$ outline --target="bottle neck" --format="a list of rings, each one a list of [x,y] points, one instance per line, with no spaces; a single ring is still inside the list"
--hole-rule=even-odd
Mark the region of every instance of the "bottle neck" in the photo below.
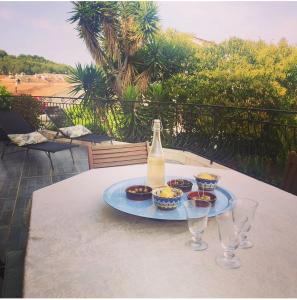
[[[161,141],[160,133],[160,129],[154,129],[153,132],[153,137],[152,144],[150,152],[150,155],[157,156],[163,156],[163,151]]]

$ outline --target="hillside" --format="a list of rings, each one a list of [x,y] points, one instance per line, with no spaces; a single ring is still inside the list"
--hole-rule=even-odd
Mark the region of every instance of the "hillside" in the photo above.
[[[3,50],[0,49],[0,74],[5,75],[14,74],[18,74],[23,73],[29,75],[45,73],[50,73],[63,74],[67,73],[70,67],[64,64],[59,64],[46,59],[40,56],[34,55],[24,55],[22,54],[18,56],[10,55]]]
[[[22,75],[14,76],[0,75],[0,86],[4,86],[10,93],[15,94],[30,94],[36,96],[69,96],[68,92],[72,89],[70,85],[65,78],[66,76],[62,74],[52,74],[46,73],[48,74],[28,75]],[[16,79],[19,79],[19,83],[16,91]]]

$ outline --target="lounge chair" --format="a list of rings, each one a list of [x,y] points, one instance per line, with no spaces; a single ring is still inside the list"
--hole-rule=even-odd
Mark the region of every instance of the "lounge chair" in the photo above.
[[[7,135],[12,134],[23,134],[30,133],[35,131],[23,118],[19,113],[15,112],[0,112],[0,126]],[[67,143],[61,143],[49,141],[40,143],[21,146],[14,145],[19,148],[25,148],[28,154],[28,150],[37,150],[42,151],[46,153],[50,161],[52,169],[54,169],[53,164],[51,157],[51,154],[57,152],[64,150],[69,150],[74,164],[74,160],[72,150],[73,147],[78,147],[78,145],[74,145]],[[6,147],[10,144],[12,144],[10,141],[4,143],[4,145],[1,156],[1,159],[3,159],[6,151]]]
[[[99,143],[103,142],[108,141],[112,142],[113,138],[107,135],[100,135],[91,133],[79,137],[71,138],[71,137],[64,134],[60,129],[61,128],[75,125],[71,119],[65,112],[63,109],[57,106],[53,106],[51,107],[47,107],[45,110],[46,115],[47,115],[56,128],[57,132],[55,138],[57,138],[60,133],[65,137],[70,139],[72,143],[72,140],[76,140],[93,143]]]

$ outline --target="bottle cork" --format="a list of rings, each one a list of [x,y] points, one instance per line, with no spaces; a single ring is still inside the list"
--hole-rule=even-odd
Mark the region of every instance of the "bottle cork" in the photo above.
[[[161,121],[158,119],[154,119],[153,128],[156,129],[160,129],[161,127]]]

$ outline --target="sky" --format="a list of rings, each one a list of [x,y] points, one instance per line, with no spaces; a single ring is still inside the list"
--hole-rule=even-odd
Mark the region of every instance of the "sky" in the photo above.
[[[286,38],[290,44],[297,45],[297,2],[222,2],[207,2],[166,1],[158,3],[162,29],[173,28],[179,31],[193,34],[200,38],[216,42],[220,42],[234,36],[242,38],[255,40],[262,39],[268,42],[276,43],[282,38]],[[72,8],[71,2],[47,2],[43,1],[25,2],[0,2],[0,48],[11,54],[17,55],[22,54],[39,55],[57,62],[74,65],[79,62],[85,64],[91,62],[91,57],[82,40],[78,38],[75,26],[66,21],[70,16]]]

